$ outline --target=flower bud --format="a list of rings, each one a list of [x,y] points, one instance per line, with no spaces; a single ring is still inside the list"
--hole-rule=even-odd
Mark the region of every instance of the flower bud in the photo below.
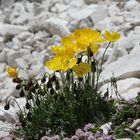
[[[9,103],[5,105],[4,108],[5,110],[9,110],[10,106]]]
[[[35,85],[35,89],[38,89],[39,87],[38,81]]]
[[[23,89],[22,88],[19,94],[20,97],[24,97],[25,94]]]
[[[80,58],[77,59],[77,64],[80,64],[82,60],[81,56]]]
[[[16,87],[17,91],[18,90],[22,87],[21,86],[19,83]]]
[[[93,55],[93,53],[90,48],[89,48],[88,52],[90,57],[94,56]]]
[[[53,95],[54,93],[54,89],[52,87],[50,90],[50,94]]]
[[[51,81],[54,82],[56,81],[56,75],[54,75],[51,77]]]
[[[52,84],[50,80],[47,82],[47,88],[51,88],[52,86]]]
[[[31,106],[27,100],[26,106],[25,104],[26,109],[30,109],[31,107]]]
[[[84,79],[81,77],[79,77],[78,80],[81,81]]]
[[[22,79],[18,78],[13,78],[13,82],[16,83],[21,83],[22,81]]]
[[[45,83],[46,81],[46,77],[44,76],[41,80],[42,83]]]

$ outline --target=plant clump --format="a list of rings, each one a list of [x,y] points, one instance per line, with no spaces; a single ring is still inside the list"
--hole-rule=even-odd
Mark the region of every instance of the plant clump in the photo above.
[[[20,97],[25,97],[26,103],[24,109],[18,112],[19,120],[21,126],[15,129],[16,135],[20,137],[24,137],[29,140],[39,139],[45,135],[51,136],[55,135],[59,135],[61,137],[70,137],[74,134],[76,129],[84,127],[85,124],[89,123],[93,123],[97,125],[97,126],[109,121],[111,119],[112,115],[116,113],[116,109],[115,102],[109,95],[108,90],[104,93],[99,91],[99,78],[102,71],[102,66],[104,62],[104,58],[105,54],[111,43],[115,42],[120,39],[120,34],[116,32],[107,32],[103,35],[99,32],[95,30],[89,28],[79,29],[70,35],[62,38],[62,45],[58,46],[52,47],[52,51],[55,56],[50,60],[44,63],[49,69],[55,71],[51,74],[45,73],[42,78],[38,79],[25,79],[18,76],[18,72],[13,68],[8,68],[7,73],[13,78],[13,82],[17,83],[16,89],[18,89]],[[101,60],[96,59],[100,47],[103,43],[107,44]],[[4,109],[9,109],[10,100],[6,105]]]

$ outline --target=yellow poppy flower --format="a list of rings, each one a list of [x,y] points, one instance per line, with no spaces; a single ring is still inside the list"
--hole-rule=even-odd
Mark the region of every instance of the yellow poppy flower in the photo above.
[[[12,67],[9,67],[9,69],[8,67],[6,71],[8,72],[9,76],[13,78],[17,78],[18,76],[16,69]]]
[[[73,34],[73,38],[79,43],[84,45],[88,47],[89,45],[93,43],[98,43],[96,44],[100,43],[103,43],[105,41],[102,37],[100,33],[101,32],[98,32],[94,30],[93,30],[90,28],[85,28],[81,30],[80,29],[76,30]]]
[[[105,39],[110,42],[114,42],[113,43],[119,40],[121,36],[119,33],[115,32],[110,32],[106,31],[105,34]]]
[[[45,63],[45,67],[46,66],[51,70],[53,70],[58,71],[56,70],[67,71],[69,69],[71,69],[75,64],[76,66],[77,60],[76,58],[71,58],[71,59],[67,56],[57,56],[53,58]]]
[[[81,65],[76,65],[72,68],[74,72],[75,72],[78,77],[82,78],[84,75],[84,74],[88,74],[86,73],[90,72],[91,68],[89,64],[87,63],[82,62],[82,63],[79,64]]]

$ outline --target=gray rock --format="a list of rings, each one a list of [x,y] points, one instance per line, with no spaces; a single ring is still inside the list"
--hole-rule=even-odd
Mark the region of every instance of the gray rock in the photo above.
[[[13,25],[0,23],[0,35],[5,35],[10,34],[11,35],[15,35],[28,30],[27,26],[25,26]]]
[[[8,0],[4,1],[6,0],[1,0],[0,3],[1,1],[0,6],[4,8],[4,7],[8,7],[12,5],[14,2],[14,0]]]
[[[67,21],[62,19],[52,17],[48,19],[47,19],[44,24],[44,26],[50,33],[54,35],[55,34],[59,34],[57,35],[64,36],[70,34],[70,32],[67,27],[66,24],[67,26]]]
[[[139,51],[140,47],[138,46],[136,46],[131,52],[130,54],[123,56],[119,58],[115,61],[106,66],[102,73],[101,74],[101,78],[103,81],[108,80],[109,80],[112,75],[114,74],[114,76],[118,79],[123,79],[132,77],[136,77],[139,78],[140,76],[140,65],[139,61],[136,61],[140,59],[140,53],[139,55],[140,49]]]
[[[130,135],[134,136],[135,134],[135,132],[128,128],[125,128],[125,131],[129,133]]]
[[[140,126],[135,129],[137,130],[135,131],[140,132]]]
[[[109,15],[111,16],[115,16],[119,14],[120,12],[120,8],[119,10],[118,6],[114,5],[110,5],[109,8]]]
[[[139,79],[135,78],[130,78],[126,79],[117,81],[117,88],[118,92],[121,96],[122,97],[127,100],[129,100],[136,97],[139,91],[140,81]],[[111,85],[110,83],[106,83],[108,84],[104,84],[101,88],[100,90],[104,93],[105,93],[107,88],[109,89],[110,96],[114,97],[112,98],[117,98],[116,94],[114,90],[112,90]]]
[[[124,7],[126,11],[127,10],[130,11],[135,10],[139,10],[140,9],[140,5],[138,1],[134,0],[130,0],[126,2]]]
[[[22,57],[23,54],[19,51],[12,51],[14,50],[10,51],[7,53],[6,60],[7,64],[13,67],[17,67],[17,64],[15,62],[16,59]]]
[[[130,129],[134,130],[138,127],[140,127],[140,119],[135,119],[137,120],[134,120],[133,124],[129,127]]]
[[[102,132],[107,135],[111,129],[111,123],[107,123],[103,125],[99,128],[104,131]]]
[[[108,7],[106,5],[102,6],[103,5],[98,5],[97,9],[92,13],[90,17],[91,17],[92,22],[95,24],[100,21],[108,17]]]
[[[84,0],[86,4],[90,4],[97,3],[99,1],[97,0]]]
[[[22,41],[26,40],[26,39],[31,37],[32,35],[32,33],[28,32],[24,32],[20,33],[17,37],[18,39]]]

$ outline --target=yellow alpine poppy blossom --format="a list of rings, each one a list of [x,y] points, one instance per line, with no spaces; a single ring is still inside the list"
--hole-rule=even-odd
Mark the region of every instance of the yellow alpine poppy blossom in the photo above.
[[[45,67],[46,66],[51,70],[53,70],[58,71],[56,70],[67,71],[69,69],[71,69],[75,64],[76,66],[77,60],[76,58],[71,58],[71,59],[67,56],[57,56],[53,58],[45,63]]]
[[[121,36],[119,33],[115,32],[110,32],[106,31],[105,34],[105,39],[110,42],[114,42],[113,43],[119,40]]]
[[[91,67],[88,63],[83,62],[81,63],[79,64],[81,65],[76,65],[72,68],[74,72],[75,72],[78,77],[82,78],[84,75],[85,73],[86,75],[89,71],[90,73]]]
[[[100,32],[94,30],[90,28],[85,28],[81,30],[80,29],[76,30],[73,34],[73,38],[78,42],[81,44],[88,46],[87,47],[91,44],[94,43],[98,43],[96,44],[101,43],[103,43],[105,41],[102,37],[100,33]]]
[[[8,72],[9,76],[13,78],[17,78],[18,77],[17,70],[16,69],[12,67],[8,67],[6,71]]]

